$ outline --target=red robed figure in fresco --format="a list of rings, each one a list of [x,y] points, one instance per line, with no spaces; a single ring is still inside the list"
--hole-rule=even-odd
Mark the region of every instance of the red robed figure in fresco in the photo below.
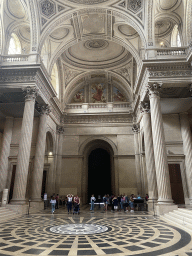
[[[93,96],[93,100],[94,99],[97,101],[101,101],[102,94],[103,94],[102,86],[100,83],[97,87],[96,85],[97,94],[96,92]]]

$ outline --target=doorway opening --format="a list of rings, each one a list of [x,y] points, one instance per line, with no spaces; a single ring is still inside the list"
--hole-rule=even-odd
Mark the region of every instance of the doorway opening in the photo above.
[[[89,156],[88,161],[88,200],[90,200],[91,195],[94,194],[96,198],[97,200],[99,194],[102,198],[104,194],[111,194],[112,189],[111,188],[111,170],[110,157],[110,153],[106,150],[101,148],[97,148],[93,150],[92,150]]]
[[[42,186],[41,197],[43,200],[44,196],[44,195],[46,191],[46,184],[47,172],[45,169],[43,172]]]
[[[183,188],[181,174],[180,168],[180,164],[169,164],[168,167],[169,165],[170,182],[171,186],[172,198],[175,204],[185,204]]]
[[[9,200],[8,202],[9,204],[13,196],[14,183],[15,179],[16,171],[16,165],[13,165],[12,172],[11,182],[10,187],[9,196]]]

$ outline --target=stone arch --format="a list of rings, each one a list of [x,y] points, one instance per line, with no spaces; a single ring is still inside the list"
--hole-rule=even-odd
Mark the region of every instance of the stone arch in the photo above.
[[[113,13],[113,16],[122,18],[126,22],[125,24],[132,26],[138,33],[142,41],[142,42],[145,47],[147,46],[146,41],[145,35],[144,34],[144,30],[140,23],[135,19],[134,18],[116,11],[111,12],[113,11],[112,10],[108,8],[104,9],[99,8],[97,9],[90,9],[91,13],[98,12],[100,10],[104,11],[102,10],[108,11]],[[41,50],[46,39],[52,31],[61,25],[65,21],[74,17],[72,11],[66,15],[61,18],[62,17],[59,17],[52,22],[44,31],[42,35],[41,40],[39,44],[39,52],[41,52]],[[130,51],[130,52],[134,57],[135,58],[138,65],[139,66],[141,66],[141,60],[138,52],[131,43],[130,44],[128,40],[122,40],[122,38],[116,38],[112,37],[107,39],[110,40],[119,44],[123,46]],[[65,42],[61,44],[55,55],[53,55],[51,60],[50,61],[49,70],[47,71],[51,73],[52,67],[56,61],[63,51],[74,45],[79,42],[76,38],[74,40],[67,43]],[[84,10],[79,10],[77,14],[77,15],[81,15],[81,12]],[[100,39],[105,39],[105,36],[100,36]],[[78,40],[86,40],[86,38],[82,38]],[[93,35],[92,39],[97,39]],[[89,9],[86,11],[89,12]]]
[[[113,141],[106,137],[102,136],[95,136],[91,137],[84,141],[79,147],[79,155],[83,155],[86,149],[87,145],[96,140],[99,140],[107,142],[111,147],[114,153],[114,155],[117,155],[118,151],[117,146]]]
[[[33,0],[27,0],[28,12],[30,22],[31,40],[31,52],[33,52],[33,53],[38,51],[38,47],[40,31],[38,29],[38,23],[39,19],[35,10],[38,10],[37,1]]]

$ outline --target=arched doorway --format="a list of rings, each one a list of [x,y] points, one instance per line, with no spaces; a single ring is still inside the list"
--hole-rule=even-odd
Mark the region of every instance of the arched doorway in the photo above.
[[[111,194],[111,172],[110,155],[108,151],[102,148],[97,148],[93,150],[92,150],[88,158],[88,197],[90,200],[91,194],[94,194],[97,199],[99,194],[102,196],[107,193],[107,194]]]
[[[91,137],[86,140],[80,147],[79,154],[83,156],[82,162],[81,185],[81,195],[83,204],[87,204],[90,200],[90,196],[93,192],[97,196],[98,193],[104,193],[100,195],[107,193],[117,194],[119,190],[118,166],[117,161],[115,157],[117,154],[117,148],[113,141],[105,137]],[[104,171],[100,171],[101,168],[103,170],[107,168],[106,174],[107,178],[102,176]],[[100,163],[99,158],[101,158],[102,163],[104,157],[107,164],[103,165]],[[105,188],[103,191],[99,192],[97,186]],[[101,182],[105,181],[105,187]],[[93,166],[94,162],[97,164],[95,167]],[[98,181],[95,180],[98,178]]]

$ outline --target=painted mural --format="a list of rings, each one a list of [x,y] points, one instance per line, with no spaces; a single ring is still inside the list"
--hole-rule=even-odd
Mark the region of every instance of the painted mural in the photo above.
[[[104,84],[103,83],[99,83],[97,84],[92,84],[91,90],[92,96],[91,95],[92,101],[92,103],[106,103],[106,89]]]
[[[74,96],[71,102],[72,103],[84,103],[84,88],[80,90],[74,95]]]
[[[113,87],[113,98],[114,102],[126,102],[126,98],[120,91],[120,90],[115,87]]]

